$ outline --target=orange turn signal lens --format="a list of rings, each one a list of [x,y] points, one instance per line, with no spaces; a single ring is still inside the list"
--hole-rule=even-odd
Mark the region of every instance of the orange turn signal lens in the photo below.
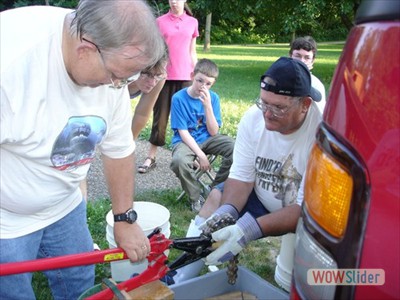
[[[333,236],[337,238],[343,237],[347,225],[353,187],[353,179],[347,170],[339,163],[323,152],[319,146],[315,144],[312,149],[308,163],[305,181],[304,199],[307,210],[313,219],[324,229]]]

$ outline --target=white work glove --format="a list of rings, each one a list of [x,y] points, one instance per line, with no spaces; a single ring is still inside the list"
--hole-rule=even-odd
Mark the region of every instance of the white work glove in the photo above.
[[[235,225],[231,225],[223,228],[213,233],[212,237],[215,242],[224,242],[218,248],[206,257],[205,262],[208,265],[218,265],[223,263],[231,259],[241,251],[250,241],[255,240],[263,236],[260,226],[250,213],[247,213],[238,220]]]
[[[214,216],[222,215],[226,213],[228,213],[236,220],[237,220],[239,216],[239,212],[237,210],[233,205],[229,204],[223,204],[215,211],[209,219],[210,219]]]
[[[216,220],[220,219],[223,215],[228,214],[236,221],[238,219],[239,215],[238,211],[237,210],[233,205],[228,204],[224,204],[218,208],[213,214],[202,223],[199,225],[199,229],[203,231],[203,233],[208,234],[212,231],[211,224],[215,223]]]

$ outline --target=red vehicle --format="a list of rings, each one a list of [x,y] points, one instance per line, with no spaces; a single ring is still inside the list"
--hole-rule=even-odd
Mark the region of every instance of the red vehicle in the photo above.
[[[400,299],[400,293],[400,89],[400,1],[386,1],[366,0],[359,6],[354,25],[348,37],[332,81],[331,88],[321,125],[317,133],[317,140],[312,151],[307,170],[302,216],[298,226],[291,292],[290,299]],[[350,273],[319,273],[326,275],[330,274],[355,275],[351,277],[315,277],[313,271],[323,270],[344,271],[355,269]],[[368,272],[379,272],[379,276],[368,282]],[[325,284],[315,285],[317,279]]]

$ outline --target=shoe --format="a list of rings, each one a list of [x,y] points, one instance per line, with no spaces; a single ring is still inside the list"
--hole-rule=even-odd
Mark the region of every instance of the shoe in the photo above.
[[[202,234],[202,230],[199,227],[199,225],[196,225],[195,220],[192,219],[187,231],[186,236],[187,237],[198,237]]]
[[[192,201],[191,207],[192,211],[198,213],[201,209],[203,205],[205,202],[205,200],[201,194],[199,198],[197,201],[193,202]]]
[[[138,172],[143,174],[148,172],[156,167],[156,160],[154,156],[154,158],[148,157],[146,157],[145,161],[146,163],[146,160],[150,160],[150,165],[144,165],[144,164],[138,167]]]

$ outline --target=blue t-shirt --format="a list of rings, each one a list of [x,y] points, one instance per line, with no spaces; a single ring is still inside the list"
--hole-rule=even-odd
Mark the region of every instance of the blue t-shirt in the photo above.
[[[206,123],[207,122],[203,105],[201,101],[197,98],[194,98],[189,95],[186,88],[185,88],[173,94],[171,108],[171,128],[173,132],[172,144],[174,145],[182,141],[180,136],[178,130],[187,130],[198,144],[201,144],[211,136],[207,130]],[[219,96],[216,93],[210,90],[211,102],[214,114],[214,115],[220,128],[222,124]]]

